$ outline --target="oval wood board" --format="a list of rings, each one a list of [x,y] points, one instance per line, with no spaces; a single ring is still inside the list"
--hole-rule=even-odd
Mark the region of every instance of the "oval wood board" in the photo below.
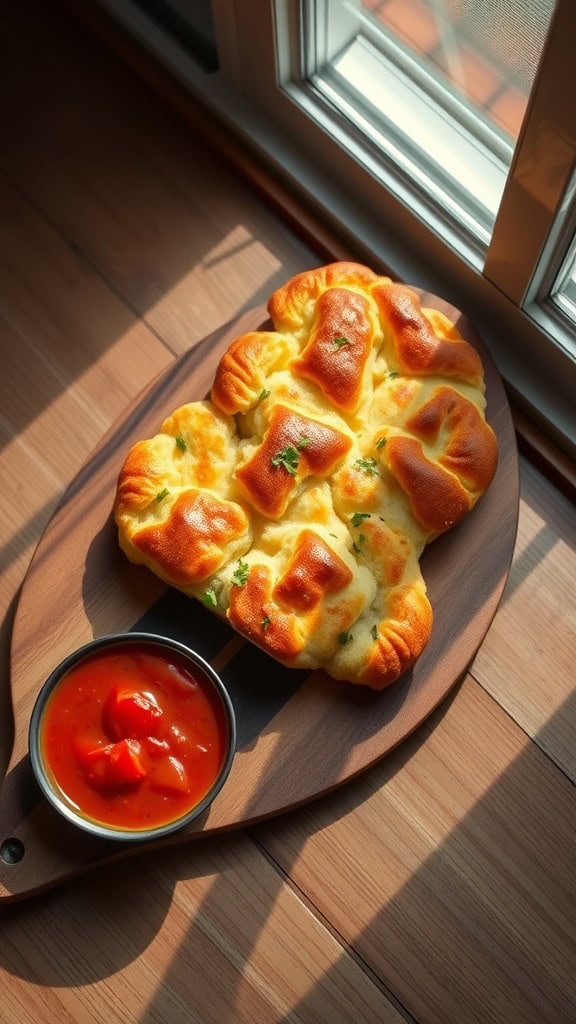
[[[20,899],[95,866],[137,852],[144,844],[99,841],[63,821],[40,794],[31,772],[27,748],[27,729],[34,700],[46,676],[65,655],[91,638],[116,631],[136,629],[168,634],[195,648],[219,670],[234,702],[238,723],[238,749],[228,782],[204,817],[156,846],[165,845],[254,822],[317,798],[372,765],[408,736],[437,706],[466,671],[493,618],[509,572],[516,534],[519,499],[518,462],[512,420],[502,383],[487,352],[470,323],[445,301],[420,291],[423,304],[438,307],[457,323],[463,335],[479,349],[485,365],[488,403],[487,416],[499,439],[499,466],[493,484],[466,520],[427,548],[421,562],[434,612],[433,638],[413,669],[381,694],[328,679],[327,675],[285,669],[241,638],[197,602],[167,587],[142,567],[131,566],[119,550],[111,513],[117,475],[131,443],[156,433],[164,417],[181,404],[207,396],[218,360],[231,341],[242,332],[268,326],[264,308],[252,310],[215,332],[177,360],[112,429],[69,488],[40,541],[23,585],[13,628],[11,655],[11,685],[15,724],[15,745],[0,795],[0,848],[23,851],[20,861],[9,863],[0,858],[0,901]]]

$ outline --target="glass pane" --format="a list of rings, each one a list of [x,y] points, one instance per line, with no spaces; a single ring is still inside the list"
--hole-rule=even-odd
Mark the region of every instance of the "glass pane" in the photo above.
[[[569,248],[562,267],[551,290],[550,297],[552,304],[571,328],[570,334],[562,339],[565,347],[576,361],[576,234]]]
[[[419,198],[420,209],[413,208],[439,231],[447,223],[456,249],[465,236],[481,254],[489,243],[531,87],[556,0],[309,0],[308,29],[316,35],[315,45],[308,45],[308,78],[327,103],[348,121],[359,153],[360,139],[371,148],[369,157],[399,174],[400,186]],[[411,202],[406,193],[396,192],[404,202]],[[432,221],[440,213],[441,227]]]
[[[425,64],[441,75],[463,102],[472,104],[495,128],[514,141],[519,132],[547,30],[554,8],[554,0],[363,0],[363,7],[375,25],[399,40]]]

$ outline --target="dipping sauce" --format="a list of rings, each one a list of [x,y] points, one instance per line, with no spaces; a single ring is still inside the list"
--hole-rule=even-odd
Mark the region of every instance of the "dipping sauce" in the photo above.
[[[218,778],[229,753],[230,733],[222,702],[199,667],[195,668],[176,652],[124,644],[90,654],[67,672],[49,695],[41,718],[39,747],[49,779],[67,803],[83,817],[122,830],[149,830],[172,822],[187,814],[205,798]]]

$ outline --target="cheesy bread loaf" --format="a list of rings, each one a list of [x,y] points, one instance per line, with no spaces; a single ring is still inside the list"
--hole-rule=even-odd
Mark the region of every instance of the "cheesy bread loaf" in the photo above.
[[[298,275],[272,294],[268,306],[273,329],[245,333],[232,343],[216,369],[210,400],[183,405],[164,420],[156,437],[138,442],[128,453],[118,479],[115,512],[121,546],[127,557],[211,608],[242,634],[282,663],[299,668],[322,668],[335,678],[380,689],[398,679],[418,658],[431,635],[432,613],[418,561],[426,544],[464,518],[489,485],[497,465],[497,441],[486,419],[483,367],[477,352],[440,311],[422,308],[417,292],[355,263],[339,262]]]

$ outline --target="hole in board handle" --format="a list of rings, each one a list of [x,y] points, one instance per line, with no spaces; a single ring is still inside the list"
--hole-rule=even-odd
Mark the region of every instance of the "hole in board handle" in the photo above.
[[[18,838],[10,838],[3,841],[0,847],[0,859],[6,864],[15,864],[19,862],[23,859],[25,852],[24,844]]]

